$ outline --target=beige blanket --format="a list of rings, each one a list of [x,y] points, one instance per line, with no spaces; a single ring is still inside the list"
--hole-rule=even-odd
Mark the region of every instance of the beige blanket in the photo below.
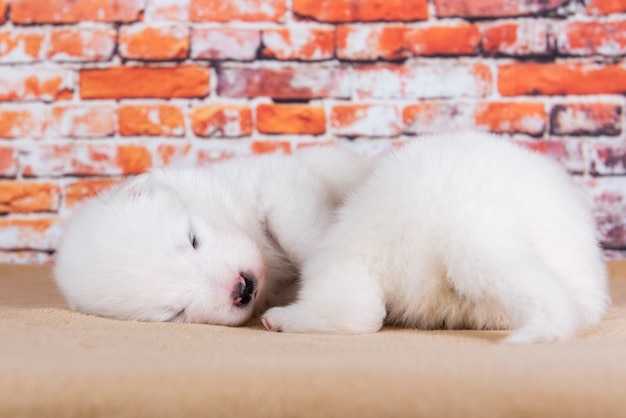
[[[125,322],[89,316],[69,311],[55,289],[47,267],[0,265],[0,417],[123,417],[127,416],[220,417],[324,417],[471,417],[626,417],[626,262],[611,263],[613,306],[600,326],[585,330],[576,340],[557,344],[510,346],[497,343],[506,332],[426,331],[388,328],[372,336],[329,336],[266,333],[259,325],[241,328],[181,324]]]

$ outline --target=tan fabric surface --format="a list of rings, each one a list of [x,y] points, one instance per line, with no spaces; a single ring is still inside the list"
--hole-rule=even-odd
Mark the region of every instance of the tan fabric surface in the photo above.
[[[475,416],[626,417],[626,262],[612,264],[614,306],[601,324],[584,332],[578,339],[557,345],[508,346],[496,343],[505,332],[449,332],[388,329],[370,336],[327,336],[276,334],[264,331],[260,326],[230,328],[202,325],[124,322],[88,316],[68,311],[56,292],[47,267],[0,265],[0,416],[21,417],[175,416],[179,417],[308,416],[373,417],[397,416],[418,417]]]

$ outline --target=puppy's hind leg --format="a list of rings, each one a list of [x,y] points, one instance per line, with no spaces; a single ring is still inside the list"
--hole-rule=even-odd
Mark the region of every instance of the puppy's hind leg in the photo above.
[[[386,312],[382,292],[378,283],[370,274],[366,266],[354,261],[345,263],[321,262],[314,261],[303,271],[303,285],[298,301],[288,306],[269,309],[262,317],[262,322],[267,329],[273,331],[308,333],[356,334],[374,333],[382,327]]]
[[[474,297],[478,300],[485,296],[500,303],[515,329],[503,342],[508,343],[530,343],[560,341],[570,338],[575,334],[581,320],[576,303],[569,291],[545,265],[542,260],[535,256],[518,256],[507,260],[495,253],[490,260],[476,260],[477,265],[481,265],[475,272],[480,276],[462,278],[464,282],[479,282],[478,291],[480,295],[475,294],[478,289],[468,290],[467,285],[461,286],[460,293]]]
[[[579,308],[570,292],[547,266],[524,235],[515,233],[516,228],[501,228],[495,236],[485,229],[478,235],[470,236],[464,251],[457,252],[457,257],[449,260],[449,279],[459,294],[479,302],[483,300],[495,300],[503,309],[515,329],[503,342],[508,343],[527,343],[561,341],[573,337],[581,323]]]

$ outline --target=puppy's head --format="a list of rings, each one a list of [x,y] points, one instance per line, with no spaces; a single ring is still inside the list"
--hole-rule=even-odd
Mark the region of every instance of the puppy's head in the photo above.
[[[162,181],[152,173],[136,178],[87,203],[71,219],[57,253],[55,271],[55,280],[71,308],[82,312],[121,319],[148,321],[174,321],[236,326],[245,323],[252,315],[255,302],[264,286],[264,263],[260,250],[246,234],[229,222],[227,217],[217,213],[206,216],[194,212],[193,206],[184,201],[176,188]]]

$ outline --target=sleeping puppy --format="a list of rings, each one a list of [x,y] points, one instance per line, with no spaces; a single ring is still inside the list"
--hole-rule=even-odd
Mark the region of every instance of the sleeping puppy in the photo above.
[[[580,327],[598,323],[609,304],[606,269],[595,236],[594,220],[584,197],[561,167],[547,158],[492,135],[470,133],[419,138],[380,161],[369,177],[350,194],[338,212],[338,217],[303,268],[301,289],[296,304],[269,309],[262,317],[265,327],[274,331],[324,333],[373,333],[386,323],[425,329],[515,329],[506,342],[537,342],[563,340],[572,337]]]
[[[127,320],[188,322],[235,326],[245,323],[253,314],[293,299],[299,267],[309,257],[312,244],[319,240],[323,229],[327,227],[333,211],[345,194],[370,169],[371,159],[337,148],[321,148],[302,151],[293,156],[271,155],[252,157],[216,163],[207,168],[159,169],[132,179],[86,203],[71,219],[58,248],[54,277],[70,308],[86,313]]]

